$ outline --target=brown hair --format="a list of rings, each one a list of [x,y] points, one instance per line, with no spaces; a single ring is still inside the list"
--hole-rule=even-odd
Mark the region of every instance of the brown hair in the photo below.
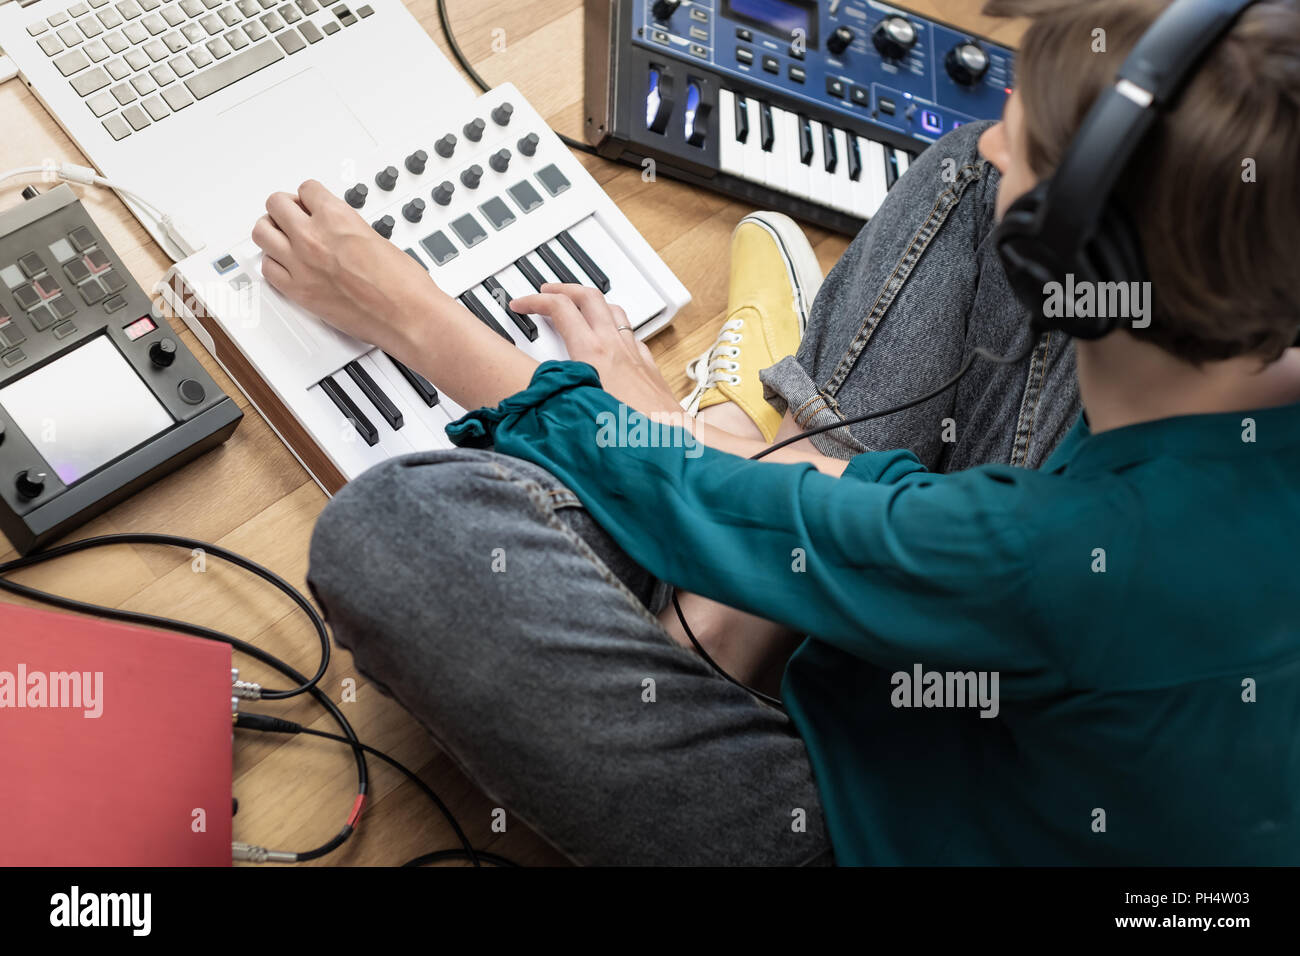
[[[1300,8],[1295,0],[1274,0],[1249,7],[1230,33],[1212,50],[1172,111],[1158,122],[1118,185],[1113,199],[1136,225],[1152,284],[1154,306],[1151,326],[1132,333],[1187,361],[1198,363],[1252,354],[1272,362],[1295,340],[1300,324]],[[1039,177],[1051,175],[1099,92],[1111,85],[1124,58],[1171,0],[988,0],[983,11],[990,16],[1034,18],[1023,38],[1016,66],[1030,166]],[[1104,30],[1105,52],[1093,52],[1097,29]],[[1247,181],[1251,160],[1256,181]]]

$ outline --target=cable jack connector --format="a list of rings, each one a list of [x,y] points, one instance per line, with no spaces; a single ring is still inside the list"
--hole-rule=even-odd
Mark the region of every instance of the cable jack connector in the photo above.
[[[262,686],[255,682],[243,681],[238,678],[238,668],[232,668],[232,697],[248,700],[260,700],[262,696]]]
[[[290,852],[270,850],[264,847],[236,841],[232,843],[232,860],[237,862],[270,863],[297,863],[297,854]]]

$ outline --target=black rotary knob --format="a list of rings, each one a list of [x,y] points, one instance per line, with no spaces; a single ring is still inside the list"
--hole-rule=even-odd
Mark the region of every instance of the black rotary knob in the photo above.
[[[481,141],[486,125],[482,118],[477,118],[463,126],[463,132],[467,139],[473,142]]]
[[[394,166],[389,166],[382,170],[376,174],[375,181],[378,186],[385,191],[390,191],[395,187],[398,177],[398,170]]]
[[[444,206],[449,204],[454,193],[454,184],[449,181],[444,181],[432,191],[432,199],[439,205]]]
[[[491,112],[491,117],[496,124],[503,127],[508,125],[512,117],[514,110],[513,104],[504,101]]]
[[[417,150],[405,158],[404,164],[408,171],[414,174],[418,175],[424,172],[428,159],[428,154],[423,150]]]
[[[483,174],[483,168],[476,164],[469,167],[461,173],[460,178],[463,185],[470,189],[474,189],[478,187]]]
[[[19,497],[23,499],[32,499],[43,493],[48,476],[42,472],[30,470],[22,470],[16,477],[16,490]]]
[[[657,20],[664,21],[668,20],[679,8],[681,4],[681,0],[656,0],[652,9],[653,15]]]
[[[425,202],[419,198],[414,198],[401,208],[403,215],[409,222],[416,223],[422,219],[426,206]]]
[[[978,83],[987,74],[990,64],[989,56],[980,45],[973,41],[965,41],[952,48],[945,57],[945,66],[951,78],[960,85],[972,86]]]
[[[168,338],[163,338],[153,343],[150,347],[148,354],[153,365],[160,368],[171,367],[176,357],[177,347],[174,341]]]
[[[827,39],[827,50],[837,56],[842,54],[851,44],[855,36],[854,31],[846,26],[838,26]]]
[[[390,215],[385,215],[371,224],[374,231],[386,239],[391,239],[395,223],[394,218]]]
[[[918,37],[915,27],[905,16],[891,15],[881,20],[874,29],[872,35],[873,44],[882,56],[889,59],[902,59],[916,44]]]
[[[494,153],[489,159],[489,166],[496,172],[503,173],[507,171],[511,158],[511,154],[509,150],[503,148]]]
[[[363,207],[368,196],[368,187],[362,183],[357,183],[346,191],[344,197],[346,202],[354,208],[359,209]]]
[[[435,143],[435,151],[440,156],[444,158],[450,158],[453,154],[458,141],[456,136],[448,132]]]
[[[518,141],[517,146],[521,154],[532,157],[535,153],[540,142],[539,136],[535,133],[529,133]]]

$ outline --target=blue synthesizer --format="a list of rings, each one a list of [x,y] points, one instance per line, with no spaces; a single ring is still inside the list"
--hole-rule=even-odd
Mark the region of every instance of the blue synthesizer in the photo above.
[[[961,124],[999,117],[1013,84],[1014,51],[989,40],[895,6],[869,0],[585,0],[586,138],[603,156],[645,166],[652,160],[656,171],[852,235],[875,213],[892,185],[927,146]]]

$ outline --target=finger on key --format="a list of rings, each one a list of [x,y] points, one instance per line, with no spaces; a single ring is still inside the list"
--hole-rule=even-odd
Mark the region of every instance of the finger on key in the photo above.
[[[291,257],[291,246],[287,237],[275,224],[268,214],[260,217],[254,227],[251,237],[253,241],[266,255],[282,264],[289,262]]]
[[[592,351],[596,345],[596,338],[589,324],[573,301],[568,296],[554,293],[536,293],[511,300],[510,307],[519,313],[542,315],[549,319],[570,352],[576,354]]]
[[[285,192],[275,192],[266,201],[266,210],[275,225],[292,240],[298,238],[306,228],[309,221],[308,215],[298,201],[298,196]]]
[[[333,201],[340,201],[322,184],[318,180],[310,179],[300,185],[298,191],[298,198],[302,207],[310,214],[315,214],[322,208]]]

